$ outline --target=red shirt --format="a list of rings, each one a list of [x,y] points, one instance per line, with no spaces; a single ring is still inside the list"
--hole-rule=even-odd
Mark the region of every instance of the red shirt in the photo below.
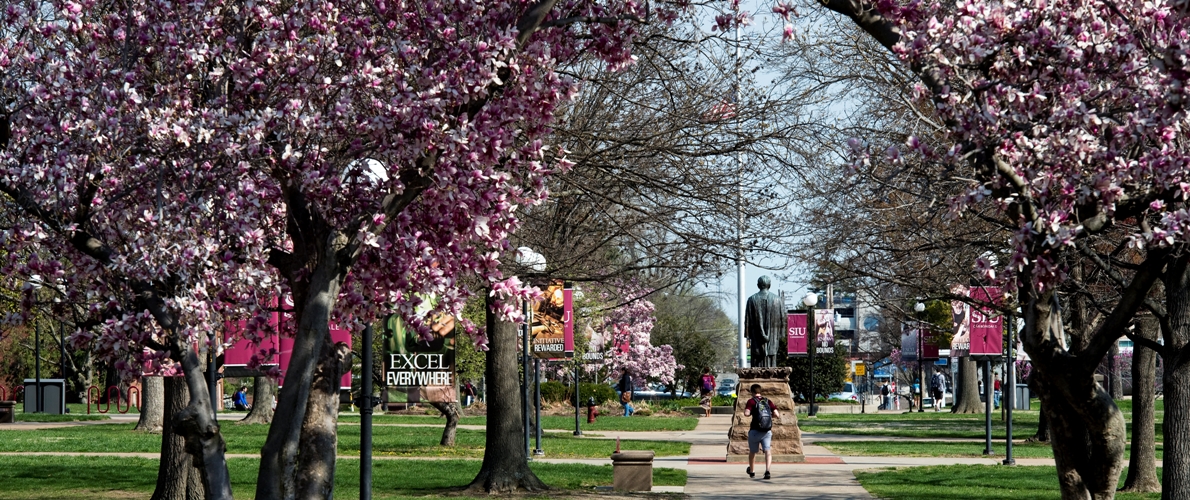
[[[999,380],[994,380],[994,390],[998,391],[1001,390],[1001,381]]]
[[[756,405],[757,399],[754,397],[750,398],[746,404],[746,411],[750,411],[754,410]],[[775,407],[771,400],[765,399],[770,408],[770,411],[775,411]]]

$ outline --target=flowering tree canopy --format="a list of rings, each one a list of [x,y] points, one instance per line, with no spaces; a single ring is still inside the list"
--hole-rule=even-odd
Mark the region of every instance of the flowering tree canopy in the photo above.
[[[291,292],[275,270],[298,282],[311,270],[284,266],[303,243],[286,230],[303,216],[346,231],[357,263],[346,281],[334,319],[344,325],[394,306],[417,326],[418,295],[439,295],[441,308],[455,314],[467,292],[456,286],[459,275],[475,274],[500,283],[497,257],[509,232],[516,228],[515,207],[543,197],[543,175],[566,164],[541,141],[556,104],[574,93],[574,83],[552,71],[556,64],[591,50],[614,67],[630,62],[631,23],[577,24],[570,17],[583,14],[616,20],[644,17],[644,8],[633,3],[558,2],[544,30],[517,32],[523,12],[534,2],[421,2],[415,15],[398,5],[330,2],[256,2],[249,8],[237,2],[133,3],[122,9],[85,1],[10,1],[5,12],[5,41],[0,46],[6,125],[0,166],[4,190],[32,215],[4,233],[10,259],[7,276],[36,274],[65,278],[72,293],[89,296],[96,309],[113,306],[121,280],[170,281],[174,292],[165,299],[187,335],[217,327],[216,311],[236,316],[263,316],[274,297]],[[114,354],[138,355],[152,327],[136,324],[139,310],[107,320],[101,330]],[[62,258],[82,262],[78,273],[62,277]]]
[[[499,259],[516,224],[515,207],[542,199],[545,174],[566,166],[563,153],[542,142],[557,105],[575,93],[575,83],[554,68],[578,57],[597,57],[614,69],[629,63],[634,22],[674,19],[671,11],[654,12],[634,1],[557,0],[468,2],[225,1],[100,3],[89,0],[13,0],[5,6],[0,53],[0,188],[24,216],[17,226],[5,229],[6,275],[57,278],[102,321],[96,337],[80,331],[75,343],[93,343],[110,356],[149,360],[181,357],[200,332],[216,330],[225,319],[250,319],[241,333],[259,340],[278,297],[292,297],[299,336],[281,402],[288,417],[273,422],[288,429],[301,422],[308,388],[329,322],[356,328],[393,309],[426,335],[419,297],[440,297],[435,311],[457,314],[468,294],[459,279],[470,276],[518,298],[530,293],[501,275]],[[296,433],[271,430],[265,455],[275,452],[284,433],[287,454],[295,454]],[[279,460],[268,459],[260,472],[280,470]],[[258,499],[275,496],[262,479]],[[66,276],[66,259],[78,271]]]
[[[617,378],[626,371],[638,381],[654,380],[667,384],[673,384],[675,371],[681,368],[674,359],[672,346],[667,345],[653,346],[649,337],[655,322],[654,305],[644,297],[644,290],[639,286],[620,282],[609,291],[602,292],[603,298],[609,303],[628,301],[606,312],[602,318],[597,337],[593,342],[602,342],[605,364],[613,378]],[[595,349],[601,346],[593,345]]]

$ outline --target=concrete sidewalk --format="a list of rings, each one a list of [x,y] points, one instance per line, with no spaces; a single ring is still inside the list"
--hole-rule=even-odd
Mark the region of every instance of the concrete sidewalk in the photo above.
[[[726,463],[727,438],[731,419],[729,415],[713,415],[708,418],[704,417],[693,432],[705,438],[692,445],[690,459],[687,465],[688,479],[684,492],[694,499],[718,500],[766,498],[795,499],[865,499],[872,498],[857,482],[852,471],[853,467],[820,446],[805,445],[806,463],[773,464],[771,480],[763,480],[763,456],[757,456],[756,478],[749,478],[745,471],[747,464]]]

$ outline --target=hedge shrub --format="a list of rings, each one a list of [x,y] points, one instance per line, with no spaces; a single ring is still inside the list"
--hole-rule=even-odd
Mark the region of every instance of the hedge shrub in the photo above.
[[[611,401],[618,401],[617,395],[614,389],[607,384],[587,383],[582,383],[580,389],[581,404],[586,405],[589,397],[594,397],[597,405],[603,405]],[[548,381],[541,384],[541,396],[544,401],[554,403],[566,403],[573,404],[573,393],[571,385],[556,381]]]

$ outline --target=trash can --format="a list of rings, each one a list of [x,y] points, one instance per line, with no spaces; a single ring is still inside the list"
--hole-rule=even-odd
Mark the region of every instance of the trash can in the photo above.
[[[47,414],[62,414],[66,413],[65,394],[65,379],[48,379],[44,378],[40,380],[41,389],[38,388],[36,379],[24,379],[24,392],[25,397],[23,412],[28,413],[33,413],[37,411],[37,400],[39,396],[44,398],[41,411]]]
[[[624,451],[613,453],[611,457],[613,464],[613,488],[617,491],[652,491],[652,475],[654,451],[648,451]]]
[[[15,423],[15,407],[16,401],[0,401],[0,423]]]
[[[1016,390],[1013,396],[1013,409],[1018,410],[1029,410],[1031,405],[1030,400],[1030,392],[1027,384],[1018,384],[1016,386]]]

